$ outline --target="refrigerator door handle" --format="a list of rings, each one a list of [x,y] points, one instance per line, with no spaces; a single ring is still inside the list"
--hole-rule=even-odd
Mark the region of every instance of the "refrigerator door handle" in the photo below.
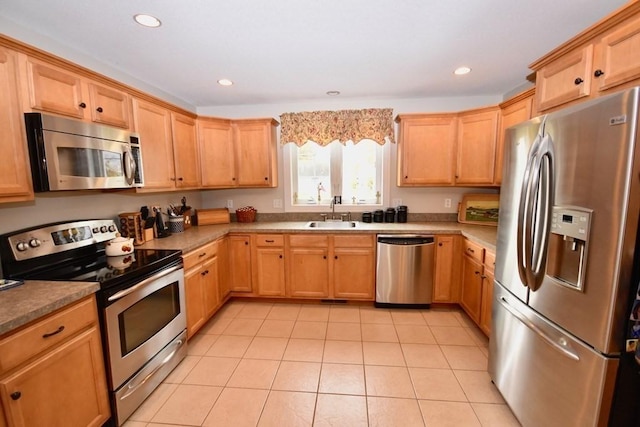
[[[532,186],[538,206],[533,206],[532,211],[537,214],[533,223],[534,229],[530,251],[531,258],[526,260],[530,262],[529,271],[530,275],[528,285],[532,291],[538,290],[543,282],[546,271],[549,235],[554,201],[555,184],[554,161],[553,143],[550,135],[545,135],[540,142],[538,156],[534,163],[533,180]]]
[[[532,199],[534,193],[532,188],[535,170],[534,165],[538,157],[539,148],[542,138],[542,125],[540,131],[532,144],[528,157],[524,173],[520,195],[520,199],[518,211],[517,236],[517,265],[520,278],[522,282],[525,286],[530,287],[531,276],[530,269],[530,265],[532,246],[532,226],[533,210],[535,206]]]
[[[522,323],[535,333],[553,348],[564,356],[576,361],[580,361],[580,358],[566,338],[560,334],[555,338],[550,336],[533,322],[511,305],[504,296],[500,296],[498,300],[504,308]]]

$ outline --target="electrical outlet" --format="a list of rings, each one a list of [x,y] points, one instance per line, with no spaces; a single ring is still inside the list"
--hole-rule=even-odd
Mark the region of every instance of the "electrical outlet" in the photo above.
[[[444,201],[444,207],[446,208],[450,208],[451,206],[451,202],[453,201],[449,198],[446,198]]]
[[[402,205],[402,199],[398,198],[392,200],[392,205],[395,207]]]
[[[229,199],[227,201],[227,208],[232,209],[233,207],[233,200]]]
[[[273,207],[276,208],[282,208],[282,199],[273,199]]]

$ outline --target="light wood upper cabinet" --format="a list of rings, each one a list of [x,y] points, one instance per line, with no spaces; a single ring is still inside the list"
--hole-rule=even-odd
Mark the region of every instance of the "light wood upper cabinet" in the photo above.
[[[233,120],[234,132],[235,158],[236,177],[237,185],[243,187],[276,187],[278,182],[276,151],[276,134],[275,130],[278,122],[272,119],[246,119],[246,120]]]
[[[396,121],[399,125],[398,158],[398,186],[453,185],[455,181],[456,139],[456,130],[457,122],[455,114],[431,114],[425,115],[410,114],[397,116]]]
[[[133,99],[135,130],[140,136],[140,144],[142,152],[143,164],[144,188],[137,191],[154,190],[171,190],[175,188],[174,160],[171,124],[171,115],[169,111],[156,105],[142,100]]]
[[[597,91],[603,92],[629,82],[640,79],[640,36],[640,14],[620,24],[605,34],[595,48],[595,57],[593,70],[594,82]]]
[[[119,90],[102,85],[63,69],[31,58],[27,58],[26,67],[28,82],[29,104],[26,109],[30,109],[59,114],[79,119],[129,129],[130,125],[130,98],[128,94]]]
[[[171,113],[172,141],[175,177],[175,186],[178,188],[198,188],[200,185],[200,161],[197,140],[196,120],[189,117],[173,112]]]
[[[495,160],[499,112],[497,107],[488,108],[460,113],[458,119],[457,142],[457,158],[456,185],[490,185],[494,182]]]
[[[209,188],[227,188],[236,186],[235,156],[231,121],[226,119],[202,118],[198,118],[197,122],[198,130],[198,141],[202,187]]]
[[[496,149],[496,157],[495,176],[494,180],[495,184],[500,185],[502,181],[502,173],[505,144],[505,131],[510,127],[528,120],[532,118],[534,89],[530,89],[500,104],[501,112],[500,129],[498,137],[498,143]]]
[[[15,52],[0,46],[0,150],[5,161],[0,171],[0,202],[12,202],[33,200],[34,196],[33,191],[25,139],[24,121],[18,93],[18,56]]]

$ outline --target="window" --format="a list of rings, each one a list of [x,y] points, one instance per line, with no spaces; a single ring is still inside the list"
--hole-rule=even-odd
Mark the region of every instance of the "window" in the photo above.
[[[342,205],[381,205],[383,198],[383,147],[372,140],[362,140],[357,145],[350,141],[345,144],[336,141],[326,146],[321,146],[313,142],[309,142],[300,147],[290,144],[291,206],[329,204],[333,196],[342,196]]]

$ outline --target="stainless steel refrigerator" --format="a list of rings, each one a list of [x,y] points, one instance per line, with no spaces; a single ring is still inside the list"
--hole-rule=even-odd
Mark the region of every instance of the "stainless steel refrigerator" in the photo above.
[[[628,324],[630,299],[637,286],[637,238],[640,207],[640,151],[637,146],[638,130],[639,87],[538,117],[507,130],[498,230],[489,372],[493,381],[523,426],[584,426],[607,425]]]

